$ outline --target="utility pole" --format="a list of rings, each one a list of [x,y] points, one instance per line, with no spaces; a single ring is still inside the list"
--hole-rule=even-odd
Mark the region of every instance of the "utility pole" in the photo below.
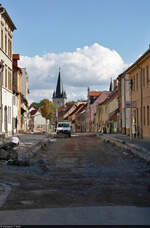
[[[130,118],[130,140],[132,140],[132,92],[133,82],[131,78],[130,80],[130,84],[131,98],[131,105]]]

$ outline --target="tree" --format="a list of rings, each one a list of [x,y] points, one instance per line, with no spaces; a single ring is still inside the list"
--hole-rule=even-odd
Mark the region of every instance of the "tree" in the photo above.
[[[40,102],[41,103],[41,107],[40,108],[42,116],[46,119],[46,127],[47,125],[47,121],[48,119],[51,120],[54,112],[55,112],[56,108],[54,104],[47,99],[45,99]]]
[[[48,117],[50,113],[50,103],[48,99],[44,99],[42,102],[41,107],[40,106],[41,113],[44,118],[48,119]]]
[[[29,111],[33,106],[33,108],[38,109],[40,108],[41,104],[36,102],[32,102],[30,106],[29,107]]]

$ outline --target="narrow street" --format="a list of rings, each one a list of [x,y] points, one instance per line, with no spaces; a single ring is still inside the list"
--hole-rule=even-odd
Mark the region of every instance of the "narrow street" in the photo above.
[[[102,142],[99,137],[95,136],[91,137],[74,136],[70,138],[58,138],[47,144],[45,146],[41,152],[38,152],[34,159],[33,158],[30,167],[9,166],[7,165],[2,166],[0,172],[0,178],[3,183],[10,185],[12,189],[5,203],[1,208],[1,210],[6,210],[30,208],[66,207],[89,206],[103,206],[118,205],[146,207],[150,206],[150,169],[149,164],[128,152],[120,149],[111,144]]]

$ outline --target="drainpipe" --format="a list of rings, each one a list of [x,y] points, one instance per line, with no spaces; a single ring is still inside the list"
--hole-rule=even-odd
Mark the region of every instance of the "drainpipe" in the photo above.
[[[126,135],[126,83],[125,76],[127,75],[124,75],[124,118],[125,132],[124,132]]]
[[[4,67],[3,61],[1,59],[0,66],[0,133],[2,133],[2,79]]]
[[[1,60],[0,65],[0,133],[2,133],[2,79],[4,67],[4,63],[3,60]],[[0,15],[3,15],[5,13],[5,9],[3,8],[1,4],[0,5],[0,9],[3,9],[1,13],[0,11]]]
[[[143,87],[142,72],[142,68],[137,64],[139,63],[136,64],[137,68],[141,69],[140,70],[140,137],[143,138]]]

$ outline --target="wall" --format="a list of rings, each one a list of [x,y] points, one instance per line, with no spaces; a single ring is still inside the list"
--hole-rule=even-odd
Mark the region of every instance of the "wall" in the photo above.
[[[2,132],[5,132],[4,125],[4,107],[7,106],[7,108],[10,107],[11,109],[10,120],[8,115],[7,114],[8,126],[8,133],[11,134],[12,132],[12,93],[11,93],[5,89],[3,87],[2,89],[2,97],[3,111],[2,110],[3,115],[2,122]],[[6,110],[8,111],[8,109]]]

